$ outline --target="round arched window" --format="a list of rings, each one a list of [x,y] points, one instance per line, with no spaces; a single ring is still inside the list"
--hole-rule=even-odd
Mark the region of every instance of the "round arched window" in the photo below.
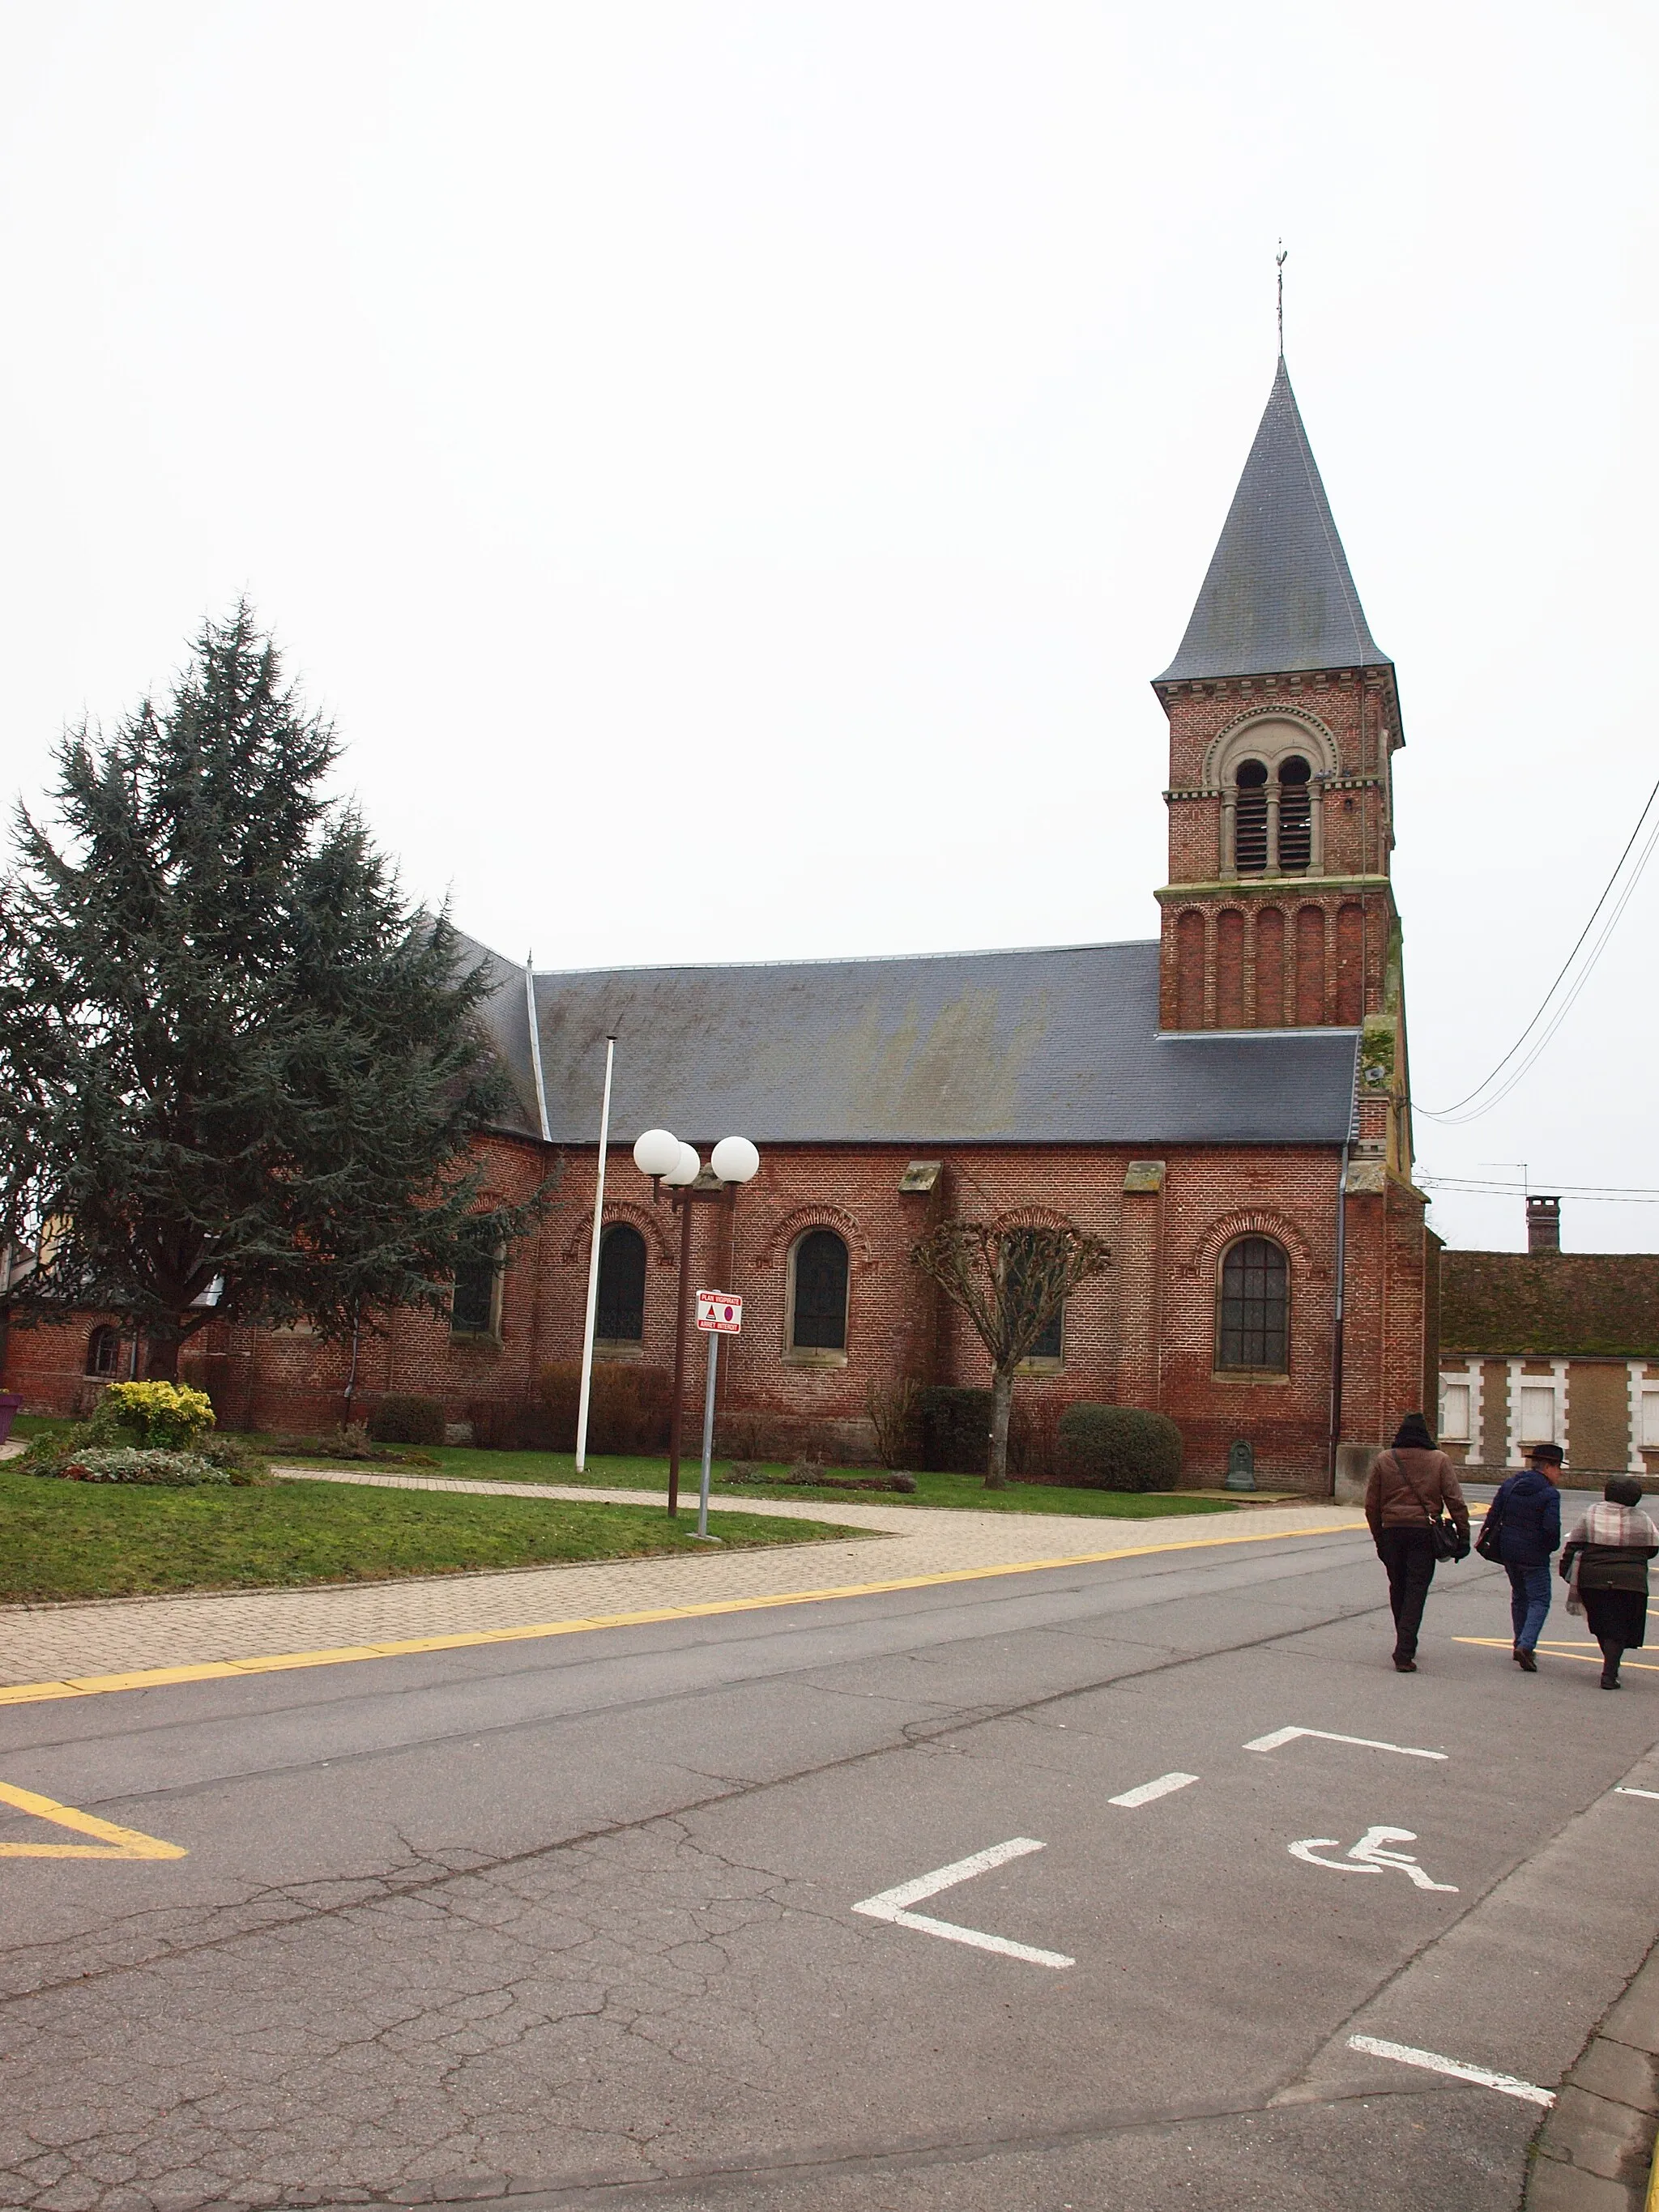
[[[635,1344],[642,1340],[647,1255],[644,1238],[637,1229],[626,1222],[607,1224],[602,1234],[595,1334],[602,1341]]]
[[[847,1245],[835,1232],[819,1228],[802,1236],[794,1249],[791,1339],[792,1349],[844,1351],[846,1346],[848,1259]]]
[[[1289,1267],[1285,1249],[1267,1237],[1255,1236],[1242,1238],[1229,1248],[1222,1260],[1218,1286],[1217,1366],[1223,1370],[1285,1373],[1288,1369]]]

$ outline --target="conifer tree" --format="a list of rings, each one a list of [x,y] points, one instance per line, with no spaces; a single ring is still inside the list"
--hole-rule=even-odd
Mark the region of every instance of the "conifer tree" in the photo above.
[[[15,862],[0,890],[0,1237],[15,1256],[4,1304],[16,1321],[66,1309],[110,1308],[150,1336],[152,1373],[176,1373],[179,1346],[209,1321],[307,1322],[324,1336],[342,1336],[379,1308],[444,1305],[454,1267],[495,1254],[527,1226],[538,1207],[483,1206],[468,1139],[499,1111],[502,1084],[474,1015],[487,987],[482,970],[465,970],[451,921],[410,910],[355,808],[323,793],[340,750],[333,730],[284,684],[278,654],[244,604],[226,623],[207,623],[165,708],[146,700],[107,740],[82,726],[66,733],[55,755],[58,823],[46,827],[18,809]]]

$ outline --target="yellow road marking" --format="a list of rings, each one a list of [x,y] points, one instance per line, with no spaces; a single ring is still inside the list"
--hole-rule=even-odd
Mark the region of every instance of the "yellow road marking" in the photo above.
[[[1177,1540],[1117,1550],[945,1571],[872,1583],[472,1632],[111,1674],[82,1676],[0,1687],[0,1705],[70,1698],[404,1656],[422,1655],[623,1627],[868,1596],[1195,1549],[1358,1532],[1367,1526],[1362,1520],[1325,1528],[1258,1530],[1247,1534]]]
[[[1579,1649],[1568,1644],[1540,1642],[1535,1650],[1543,1656],[1578,1660],[1582,1663],[1603,1664],[1599,1645]],[[1504,1638],[1461,1637],[1452,1639],[1462,1644],[1510,1650],[1513,1648],[1510,1641]],[[1621,1664],[1640,1671],[1659,1672],[1659,1664],[1632,1661],[1626,1658]]]
[[[109,1822],[29,1790],[0,1783],[0,1802],[58,1826],[102,1839],[100,1844],[72,1845],[0,1841],[0,1856],[121,1860],[171,1860],[188,1855],[185,1848]]]

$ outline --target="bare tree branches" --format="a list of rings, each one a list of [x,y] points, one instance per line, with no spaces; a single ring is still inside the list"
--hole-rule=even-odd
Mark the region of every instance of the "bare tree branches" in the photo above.
[[[984,1345],[992,1364],[994,1405],[986,1485],[999,1489],[1006,1484],[1008,1421],[1014,1375],[1079,1285],[1104,1273],[1111,1262],[1108,1246],[1073,1223],[1000,1226],[980,1222],[947,1221],[939,1224],[912,1249],[911,1261],[968,1319]]]

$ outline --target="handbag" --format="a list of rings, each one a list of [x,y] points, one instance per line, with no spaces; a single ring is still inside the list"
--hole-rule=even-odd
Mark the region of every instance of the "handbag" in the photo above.
[[[1428,1522],[1437,1563],[1454,1562],[1467,1557],[1471,1548],[1469,1540],[1443,1513],[1437,1515],[1431,1512],[1427,1500],[1395,1453],[1391,1450],[1389,1455],[1399,1474],[1422,1507]]]
[[[1474,1543],[1474,1549],[1482,1559],[1492,1563],[1502,1563],[1501,1544],[1504,1521],[1503,1494],[1501,1490],[1492,1504]]]

